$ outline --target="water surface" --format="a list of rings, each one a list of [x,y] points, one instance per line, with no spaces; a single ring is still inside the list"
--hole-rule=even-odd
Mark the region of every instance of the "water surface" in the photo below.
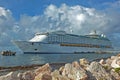
[[[21,54],[17,53],[16,56],[4,56],[0,55],[0,66],[16,66],[27,65],[38,64],[53,63],[67,63],[65,62],[69,63],[67,62],[79,61],[80,58],[85,58],[89,60],[90,61],[97,59],[111,57],[109,56],[116,55],[115,52],[113,55],[112,53],[108,54],[103,54],[91,53],[77,54],[23,54],[23,53]]]

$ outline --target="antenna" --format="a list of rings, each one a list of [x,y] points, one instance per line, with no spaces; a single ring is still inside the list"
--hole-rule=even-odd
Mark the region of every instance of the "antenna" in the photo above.
[[[73,33],[73,30],[70,30],[71,33]]]
[[[94,34],[97,34],[96,30],[94,30]]]
[[[71,33],[73,33],[72,27],[69,28]]]

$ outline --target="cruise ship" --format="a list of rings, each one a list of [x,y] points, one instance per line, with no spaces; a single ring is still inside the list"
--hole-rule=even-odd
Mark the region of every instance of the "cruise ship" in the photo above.
[[[64,53],[62,54],[69,53],[105,53],[110,51],[113,50],[112,44],[110,40],[104,35],[102,34],[98,35],[96,32],[96,31],[93,33],[86,35],[78,35],[70,33],[66,33],[65,31],[51,31],[53,32],[40,33],[36,33],[34,37],[31,39],[27,41],[14,41],[14,42],[24,53],[28,53],[28,54],[32,53],[36,54],[34,53],[47,54],[51,54],[55,53],[56,54],[60,53],[60,54]]]

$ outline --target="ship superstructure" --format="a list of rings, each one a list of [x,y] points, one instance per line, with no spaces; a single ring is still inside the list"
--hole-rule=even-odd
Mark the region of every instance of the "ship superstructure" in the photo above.
[[[33,37],[33,38],[28,41],[14,41],[17,46],[25,53],[83,53],[87,52],[91,53],[106,52],[107,52],[113,49],[112,46],[111,41],[107,38],[106,37],[106,36],[102,34],[100,35],[96,34],[96,32],[93,33],[88,35],[81,35],[69,34],[64,31],[52,31],[54,32],[38,33]]]

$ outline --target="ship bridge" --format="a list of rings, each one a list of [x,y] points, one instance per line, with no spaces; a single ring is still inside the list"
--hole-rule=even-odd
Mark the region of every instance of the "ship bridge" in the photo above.
[[[35,35],[31,40],[30,38],[29,42],[46,42],[47,35],[45,34],[37,34],[39,33],[35,34]]]

